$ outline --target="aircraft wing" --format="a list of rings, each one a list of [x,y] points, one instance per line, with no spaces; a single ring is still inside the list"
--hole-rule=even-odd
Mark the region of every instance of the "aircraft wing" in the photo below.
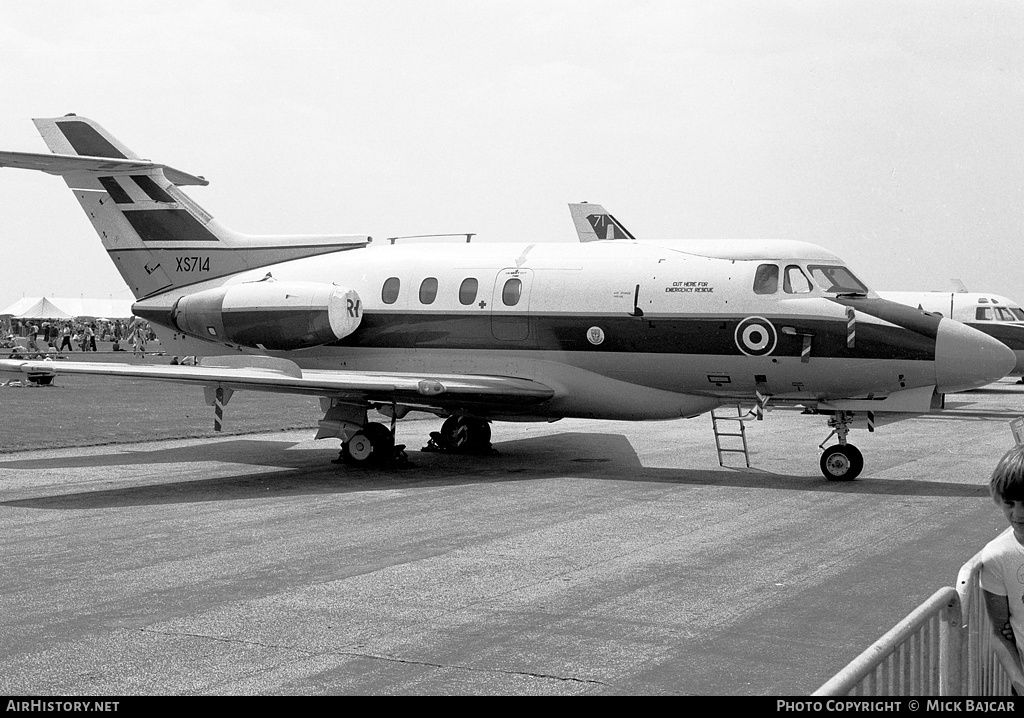
[[[443,408],[480,404],[519,405],[539,404],[553,397],[554,389],[529,379],[499,376],[417,373],[359,372],[324,370],[302,370],[290,361],[259,357],[211,357],[207,361],[214,360],[223,364],[179,365],[136,365],[115,363],[46,361],[13,359],[0,360],[0,372],[22,374],[27,378],[63,374],[86,374],[155,380],[229,389],[312,395],[352,401]],[[241,365],[243,361],[262,359],[264,366]]]

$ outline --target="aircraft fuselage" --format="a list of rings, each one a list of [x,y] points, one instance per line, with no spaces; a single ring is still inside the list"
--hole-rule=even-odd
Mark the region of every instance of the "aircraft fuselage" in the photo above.
[[[446,245],[411,244],[369,248],[291,261],[191,286],[137,303],[136,313],[171,331],[160,338],[177,353],[210,354],[253,350],[183,336],[171,316],[177,297],[217,286],[256,282],[270,274],[274,280],[315,282],[355,290],[362,319],[352,334],[320,346],[271,354],[292,360],[305,370],[417,371],[526,377],[560,389],[551,401],[528,410],[529,418],[586,417],[657,419],[698,415],[723,402],[769,395],[788,400],[823,400],[944,384],[954,390],[957,380],[936,372],[936,346],[941,319],[872,297],[836,296],[813,286],[756,294],[753,283],[759,266],[772,263],[781,267],[843,266],[841,260],[813,245],[796,242],[653,243],[619,241],[586,244]],[[233,308],[230,321],[260,327],[272,323],[265,307]],[[489,416],[514,418],[526,409],[491,407]],[[296,321],[284,311],[278,321]]]

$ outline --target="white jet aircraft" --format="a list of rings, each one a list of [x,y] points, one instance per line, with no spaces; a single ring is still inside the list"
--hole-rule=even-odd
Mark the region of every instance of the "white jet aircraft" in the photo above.
[[[863,455],[845,439],[854,420],[884,412],[928,412],[936,394],[982,386],[1007,374],[1015,358],[1003,344],[962,324],[877,298],[836,256],[810,243],[771,240],[694,242],[601,241],[597,242],[370,246],[370,237],[253,237],[230,232],[178,188],[206,180],[139,157],[91,120],[71,115],[34,121],[52,153],[0,152],[0,166],[39,170],[64,177],[135,296],[134,313],[150,321],[173,354],[205,356],[201,366],[166,366],[1,360],[0,369],[39,377],[61,373],[94,373],[166,380],[203,386],[209,403],[219,407],[238,389],[319,395],[325,414],[318,437],[338,437],[345,461],[360,464],[389,460],[394,454],[394,419],[416,410],[446,417],[436,442],[446,450],[473,450],[489,446],[490,421],[552,421],[565,417],[648,420],[695,417],[723,405],[799,404],[826,414],[839,443],[824,450],[820,464],[826,478],[853,480],[863,468]],[[392,417],[392,428],[367,420],[370,408]]]
[[[1024,376],[1024,311],[1019,303],[1005,297],[989,293],[965,292],[921,292],[879,291],[878,295],[884,299],[919,308],[925,311],[953,319],[995,338],[1007,345],[1016,355],[1016,364],[1010,375]]]

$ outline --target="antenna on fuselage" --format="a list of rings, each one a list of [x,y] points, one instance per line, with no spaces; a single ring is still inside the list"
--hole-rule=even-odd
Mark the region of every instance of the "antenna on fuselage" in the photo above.
[[[387,238],[391,245],[394,245],[397,239],[427,238],[438,237],[457,237],[466,236],[466,243],[470,243],[472,237],[476,235],[476,233],[452,233],[450,234],[436,234],[414,235],[387,237]]]

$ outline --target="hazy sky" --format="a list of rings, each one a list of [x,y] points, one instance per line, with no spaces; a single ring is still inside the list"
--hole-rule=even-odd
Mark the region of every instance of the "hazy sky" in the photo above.
[[[954,277],[973,291],[988,291],[1024,301],[1024,4],[1016,0],[969,2],[959,0],[883,1],[459,1],[400,0],[285,2],[0,1],[0,149],[46,152],[30,118],[77,113],[99,122],[140,155],[210,179],[212,185],[185,190],[225,225],[246,233],[363,233],[375,236],[475,231],[479,241],[576,241],[567,202],[600,202],[640,238],[775,237],[813,241],[840,255],[873,289],[950,289]],[[0,168],[0,309],[26,295],[131,298],[70,191],[57,176]]]

